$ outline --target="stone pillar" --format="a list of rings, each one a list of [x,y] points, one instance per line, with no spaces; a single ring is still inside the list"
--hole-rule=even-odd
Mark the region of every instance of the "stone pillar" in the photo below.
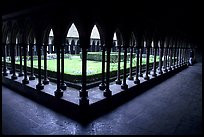
[[[15,67],[15,48],[16,44],[15,43],[11,43],[10,45],[11,49],[11,59],[12,73],[13,75],[11,77],[12,80],[18,79],[17,78]]]
[[[150,51],[151,41],[148,40],[146,44],[146,69],[144,77],[145,80],[149,80],[149,75],[148,77],[149,71],[149,51],[150,53],[149,49]]]
[[[133,46],[131,46],[130,49],[130,66],[128,79],[131,80],[133,80],[132,71],[132,65],[133,51]]]
[[[85,89],[87,89],[86,85],[87,77],[86,71],[87,67],[87,61],[86,63],[87,59],[87,47],[84,46],[88,46],[87,43],[82,40],[81,39],[80,45],[81,43],[82,51],[82,86],[80,92],[80,98],[79,102],[80,106],[89,106],[89,104],[88,91]]]
[[[106,44],[107,57],[106,64],[106,89],[105,87],[104,94],[102,94],[106,97],[108,97],[112,96],[112,92],[109,87],[109,83],[110,73],[110,58],[111,48],[112,44],[110,40],[109,42],[107,39]]]
[[[35,77],[33,69],[33,56],[34,44],[30,44],[30,55],[31,69],[31,73],[29,79],[30,80],[35,80]]]
[[[44,79],[43,84],[45,85],[49,84],[49,81],[47,77],[47,46],[49,45],[45,44],[43,46],[44,60]]]
[[[3,61],[3,76],[8,76],[6,65],[6,53],[5,46],[6,48],[6,43],[2,43],[2,47]]]
[[[164,47],[164,59],[163,63],[164,61],[163,70],[164,72],[168,72],[167,67],[167,47]]]
[[[139,77],[142,77],[143,76],[142,71],[142,58],[143,48],[143,44],[140,49],[140,63],[139,67],[140,65],[139,72]]]
[[[154,55],[153,70],[152,68],[151,74],[154,78],[155,77],[157,76],[156,71],[156,59],[157,53],[158,41],[154,41],[153,53]]]
[[[22,43],[23,45],[22,44],[23,48],[24,54],[23,52],[24,56],[24,68],[23,66],[24,70],[24,79],[22,81],[23,84],[28,84],[29,82],[27,75],[27,49],[28,51],[27,46],[28,48],[27,43]]]
[[[171,71],[172,69],[172,47],[169,47],[169,54],[170,58],[168,70]]]
[[[123,48],[124,52],[124,63],[123,76],[123,81],[121,87],[121,89],[125,89],[124,90],[128,89],[128,86],[126,82],[126,71],[127,57],[127,48],[125,44]]]
[[[57,88],[55,92],[54,93],[57,98],[59,98],[63,96],[63,91],[61,89],[60,78],[61,80],[60,75],[60,50],[62,43],[62,42],[59,36],[56,36],[54,39],[54,44],[57,54]]]
[[[102,78],[101,76],[102,81],[100,85],[99,86],[100,91],[101,90],[105,90],[105,80],[104,82],[105,76],[105,49],[104,45],[101,46],[102,52]]]
[[[121,45],[119,45],[117,46],[118,50],[118,66],[117,75],[116,84],[120,84],[119,85],[122,83],[120,79],[120,68],[121,54]]]
[[[62,90],[66,90],[66,86],[67,87],[64,81],[64,51],[65,45],[62,45],[61,48],[61,88]]]
[[[18,44],[18,45],[20,48],[19,52],[20,56],[20,71],[18,76],[20,77],[25,75],[24,74],[22,71],[22,44]]]
[[[42,46],[42,40],[40,36],[37,36],[36,39],[36,44],[38,59],[38,84],[36,85],[36,89],[39,90],[45,89],[44,88],[44,84],[42,84],[41,79],[42,81],[41,74],[41,52],[42,48],[41,50]]]
[[[162,64],[163,50],[163,42],[160,42],[159,53],[159,57],[160,55],[159,60],[159,67],[158,72],[159,74],[163,74],[162,68]]]
[[[138,79],[139,67],[139,46],[137,46],[136,49],[136,55],[137,53],[136,59],[137,57],[136,62],[136,74],[134,80],[135,85],[136,84],[140,84],[140,80]]]

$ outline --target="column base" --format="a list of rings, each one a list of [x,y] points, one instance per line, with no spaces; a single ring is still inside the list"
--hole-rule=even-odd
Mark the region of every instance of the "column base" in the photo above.
[[[156,77],[157,76],[156,71],[155,73],[153,69],[150,73],[153,77]]]
[[[128,89],[128,85],[125,83],[121,85],[121,89],[126,90]]]
[[[164,72],[168,72],[168,70],[166,68],[162,71]]]
[[[40,83],[39,82],[36,86],[37,91],[38,90],[40,90],[44,89],[44,85]]]
[[[163,74],[163,72],[164,71],[160,70],[159,69],[158,74]]]
[[[44,86],[45,85],[49,84],[49,80],[47,79],[46,78],[43,82]]]
[[[60,86],[60,87],[62,90],[66,90],[67,86],[65,83],[62,83]]]
[[[32,74],[29,78],[29,80],[35,80],[36,77],[33,75]]]
[[[27,79],[23,79],[22,82],[24,84],[28,84],[29,82],[29,80]]]
[[[171,65],[169,68],[168,66],[168,71],[171,71],[172,70]]]
[[[145,75],[143,78],[145,79],[143,80],[149,80],[150,79],[149,76]]]
[[[54,91],[55,97],[60,98],[63,96],[63,93],[61,89],[58,89],[60,90],[56,90],[55,93]]]
[[[12,74],[13,72],[11,69],[9,73]]]
[[[20,77],[24,76],[24,73],[21,72],[17,75]]]
[[[139,79],[135,79],[134,82],[134,84],[140,84],[140,80]]]
[[[80,90],[79,92],[79,96],[82,97],[88,97],[88,91],[86,90],[87,91]]]
[[[12,75],[11,78],[12,80],[16,80],[17,78],[17,76],[16,75]]]
[[[4,71],[3,76],[8,76],[8,74],[9,73],[5,72]]]
[[[111,97],[112,95],[112,93],[110,89],[105,89],[105,91],[103,93],[104,96],[107,97]]]
[[[141,73],[139,73],[138,76],[141,77],[144,75]]]
[[[89,106],[89,99],[87,98],[81,98],[80,97],[79,102],[80,107],[85,108]]]
[[[117,83],[115,84],[121,85],[122,81],[119,79],[118,78],[115,82]]]
[[[100,91],[101,90],[105,90],[105,84],[103,83],[102,82],[99,86]]]
[[[133,80],[134,78],[132,76],[128,76],[128,80]]]

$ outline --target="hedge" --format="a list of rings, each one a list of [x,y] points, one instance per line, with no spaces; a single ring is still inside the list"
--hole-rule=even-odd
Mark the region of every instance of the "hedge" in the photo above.
[[[87,52],[87,60],[96,61],[100,61],[101,63],[102,59],[102,52]],[[118,61],[118,52],[112,52],[110,55],[110,63],[117,63]],[[121,57],[120,61],[124,61],[124,53],[121,52]],[[127,53],[127,60],[130,60],[130,53]],[[107,54],[105,54],[105,61],[107,61]],[[136,56],[135,52],[134,54],[133,52],[133,58],[137,57]],[[80,57],[82,60],[82,55],[80,51]]]

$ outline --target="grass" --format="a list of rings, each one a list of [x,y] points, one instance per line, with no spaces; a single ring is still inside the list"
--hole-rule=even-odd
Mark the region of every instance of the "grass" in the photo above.
[[[64,61],[64,73],[74,75],[80,75],[82,74],[81,69],[82,71],[82,61],[79,56],[72,56],[72,58],[71,59],[65,58]],[[98,74],[102,72],[102,62],[95,61],[91,61],[87,60],[87,75],[91,75]],[[57,59],[53,59],[51,60],[47,60],[47,70],[49,70],[57,72]],[[113,71],[118,69],[118,63],[110,63],[110,71]],[[36,60],[33,61],[34,68],[38,68],[38,61]],[[135,67],[136,65],[136,57],[135,59],[134,57],[132,66]],[[41,60],[41,68],[44,69],[44,60]],[[142,58],[142,64],[146,64],[146,58]],[[123,69],[124,65],[124,62],[121,62],[120,64],[120,68]],[[130,66],[130,61],[127,61],[127,68],[131,67]],[[150,58],[149,63],[153,62],[153,58]],[[30,61],[27,61],[27,66],[30,66]],[[17,60],[16,64],[20,64],[19,60],[18,62]],[[159,61],[159,57],[157,57],[157,61]],[[24,60],[23,63],[21,64],[24,64]],[[105,65],[106,67],[106,62]],[[61,65],[61,62],[60,63]],[[106,71],[106,68],[105,69]]]

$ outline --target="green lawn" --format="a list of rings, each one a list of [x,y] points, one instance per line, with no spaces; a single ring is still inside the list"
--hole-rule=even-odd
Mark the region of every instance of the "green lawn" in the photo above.
[[[72,56],[72,59],[65,58],[64,61],[64,73],[74,75],[81,75],[82,62],[79,56]],[[87,60],[87,75],[90,75],[97,74],[101,73],[102,63],[97,61],[91,61]],[[53,59],[51,60],[47,60],[47,70],[55,71],[56,73],[57,69],[57,59]],[[118,68],[118,63],[110,63],[110,71],[117,70]],[[38,61],[36,60],[33,61],[34,67],[34,68],[38,68]],[[41,68],[44,69],[44,60],[41,60]],[[136,66],[136,60],[134,57],[133,62],[133,67]],[[142,60],[142,64],[146,64],[146,58],[143,58]],[[124,64],[122,61],[120,64],[120,68],[123,69]],[[127,61],[127,68],[131,67],[130,66],[130,61]],[[153,58],[150,58],[149,63],[153,62]],[[30,66],[30,61],[27,61],[27,66]],[[159,61],[159,57],[157,57],[157,61]],[[20,64],[19,60],[16,64]]]

